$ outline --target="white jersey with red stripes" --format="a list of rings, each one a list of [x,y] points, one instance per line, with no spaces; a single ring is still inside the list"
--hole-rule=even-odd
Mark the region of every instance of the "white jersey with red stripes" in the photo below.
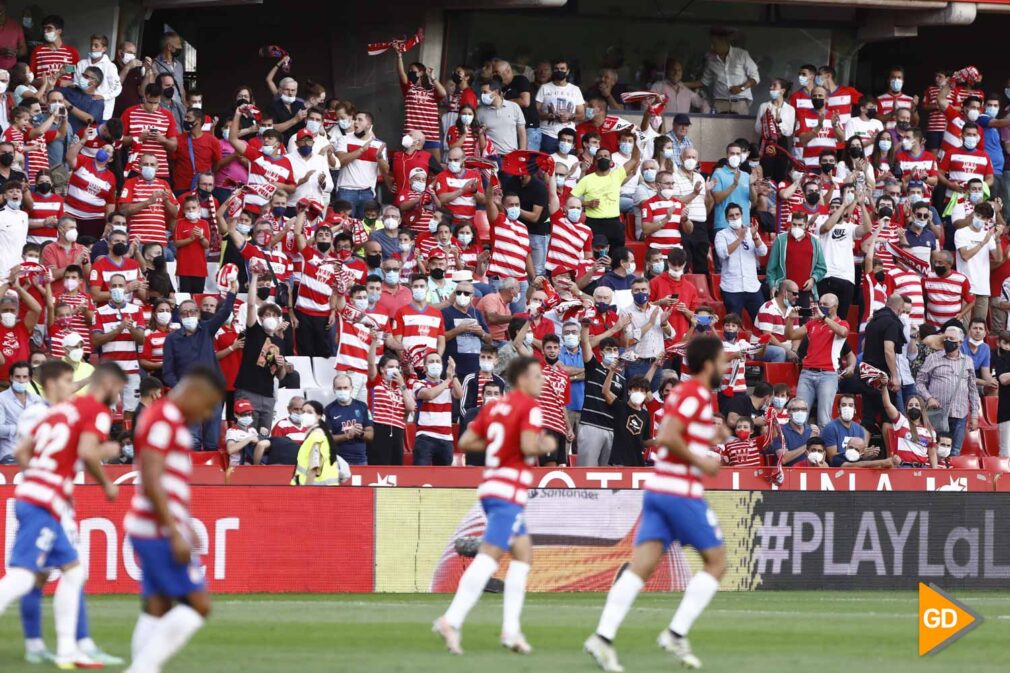
[[[33,452],[28,467],[24,472],[24,480],[15,490],[15,499],[45,509],[58,520],[68,517],[73,520],[72,494],[74,477],[79,469],[78,448],[83,435],[87,433],[96,435],[100,444],[107,439],[112,425],[112,419],[108,407],[90,395],[84,394],[55,406],[28,431],[33,441]]]
[[[330,299],[333,293],[333,285],[336,281],[341,270],[339,260],[328,254],[324,254],[311,247],[307,247],[302,250],[303,266],[301,282],[296,303],[296,309],[309,315],[318,316],[325,316],[330,314]]]
[[[119,200],[121,206],[146,202],[149,198],[154,197],[153,202],[127,218],[130,239],[137,237],[144,243],[157,243],[163,246],[168,245],[168,214],[165,201],[178,207],[178,202],[169,184],[160,178],[148,181],[139,175],[126,180],[120,193]]]
[[[957,147],[946,151],[939,165],[939,169],[947,175],[948,180],[957,184],[965,185],[971,180],[975,179],[984,180],[986,176],[993,174],[992,162],[982,147],[977,147],[973,150]]]
[[[426,305],[424,309],[419,309],[411,302],[400,308],[393,317],[392,334],[400,340],[407,354],[422,353],[437,350],[438,337],[445,335],[444,320],[441,312],[430,305]]]
[[[925,301],[923,291],[923,277],[917,273],[901,269],[896,267],[887,273],[886,284],[887,282],[886,294],[896,294],[908,296],[911,300],[912,304],[911,312],[909,316],[910,323],[914,329],[921,325],[925,320]]]
[[[802,151],[802,158],[805,165],[812,167],[818,167],[820,153],[825,150],[836,150],[838,146],[838,141],[833,128],[830,114],[826,114],[823,119],[818,116],[814,110],[797,110],[795,135],[797,136],[815,131],[815,135],[801,145]]]
[[[442,385],[444,381],[438,380],[434,381],[427,379],[414,381],[413,390],[418,406],[416,426],[416,436],[426,435],[438,439],[449,441],[453,441],[452,423],[452,408],[453,404],[451,386],[445,386],[444,390],[434,398],[422,401],[417,397],[420,391]]]
[[[139,348],[129,329],[125,329],[113,339],[101,347],[102,361],[114,361],[128,374],[134,374],[139,372]],[[93,334],[107,334],[113,332],[125,317],[130,317],[135,325],[144,325],[143,311],[141,307],[131,303],[127,303],[120,307],[115,307],[108,303],[98,308],[95,313],[93,330]]]
[[[244,156],[249,162],[247,185],[280,184],[295,186],[294,171],[288,158],[282,155],[269,158],[262,153],[261,146],[255,146],[251,143],[246,146]],[[245,203],[261,207],[268,201],[253,190],[245,193]],[[275,148],[275,154],[284,150],[279,146]]]
[[[915,103],[913,97],[900,92],[896,93],[887,92],[877,97],[878,114],[881,116],[888,115],[900,109],[908,109],[914,111]],[[896,122],[892,120],[885,124],[886,128],[895,128]]]
[[[93,159],[79,155],[76,167],[69,177],[65,208],[67,213],[78,219],[90,220],[106,218],[107,206],[116,204],[116,182],[114,174],[108,168],[100,170],[96,167]]]
[[[896,455],[905,463],[929,466],[928,447],[935,444],[937,440],[935,431],[925,427],[916,426],[916,437],[912,436],[909,421],[905,415],[899,413],[899,417],[894,423],[893,429],[897,440]]]
[[[658,194],[641,203],[642,224],[662,222],[664,226],[653,233],[646,239],[646,243],[649,248],[665,251],[681,246],[681,227],[683,219],[684,204],[676,198],[667,199]]]
[[[941,326],[950,319],[959,317],[963,304],[975,301],[970,289],[970,281],[961,272],[950,270],[946,276],[941,278],[931,271],[929,275],[923,279],[923,289],[926,296],[926,322],[937,327]]]
[[[169,160],[166,148],[160,143],[153,140],[143,141],[139,139],[146,131],[156,131],[159,135],[168,139],[175,138],[179,135],[174,116],[169,111],[159,107],[152,112],[148,112],[141,103],[127,109],[121,116],[124,128],[124,135],[133,140],[129,150],[127,172],[139,172],[139,157],[144,154],[152,154],[157,160],[157,177],[166,180],[170,177]]]
[[[458,175],[446,170],[437,175],[434,184],[434,189],[443,207],[452,213],[454,221],[472,221],[476,212],[476,194],[484,192],[481,175],[477,170],[464,168]],[[477,192],[472,192],[468,190],[449,201],[445,200],[444,195],[463,189],[472,179]]]
[[[582,222],[571,222],[563,211],[559,210],[551,216],[551,233],[546,260],[546,270],[551,271],[559,267],[576,268],[579,262],[585,259],[592,250],[592,230]]]
[[[29,230],[28,241],[42,245],[47,242],[55,241],[57,237],[56,223],[49,225],[44,224],[45,220],[50,217],[58,219],[64,215],[64,200],[60,195],[53,192],[42,194],[37,192],[32,194],[33,206],[29,213]]]
[[[729,364],[722,380],[722,387],[724,391],[732,391],[732,393],[744,393],[747,389],[745,377],[745,360],[737,359],[729,360]],[[735,342],[723,341],[723,348],[728,357],[738,353],[747,353],[750,348],[749,342],[743,339],[739,339]]]
[[[527,257],[530,253],[530,242],[529,233],[526,225],[521,222],[509,220],[504,213],[500,212],[491,229],[492,248],[490,264],[487,272],[489,276],[496,276],[500,278],[515,278],[521,280],[527,279],[527,270],[526,263]]]
[[[533,484],[533,475],[530,467],[535,464],[535,458],[523,454],[521,447],[522,432],[530,431],[539,433],[544,425],[541,409],[536,399],[519,390],[513,390],[483,408],[469,425],[468,430],[474,432],[485,440],[485,469],[482,482],[477,491],[478,498],[494,498],[525,505],[528,498],[528,488]]]
[[[689,450],[698,455],[705,455],[709,453],[715,432],[713,420],[712,392],[696,378],[676,386],[669,394],[665,402],[665,415],[678,420],[683,426],[683,440]],[[700,471],[669,451],[668,447],[660,446],[654,453],[655,469],[645,482],[644,489],[655,492],[697,499],[703,497],[704,489],[700,479]]]
[[[191,454],[193,447],[193,441],[182,412],[172,400],[166,397],[156,402],[142,413],[134,433],[134,445],[138,462],[143,452],[156,452],[164,456],[164,468],[159,482],[167,497],[169,511],[176,527],[186,540],[195,541],[192,535],[190,510],[191,496],[190,480],[192,472]],[[124,521],[125,530],[131,537],[144,538],[162,538],[168,536],[168,530],[159,521],[155,514],[153,505],[146,491],[142,476],[138,474],[137,486],[131,501],[131,508]]]

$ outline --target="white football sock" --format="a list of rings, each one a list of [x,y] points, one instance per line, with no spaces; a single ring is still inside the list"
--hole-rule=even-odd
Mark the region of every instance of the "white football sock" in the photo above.
[[[471,563],[460,579],[455,596],[444,616],[448,623],[456,629],[460,629],[468,613],[478,601],[487,583],[498,567],[498,562],[487,554],[479,553]]]
[[[35,574],[23,568],[11,567],[0,581],[0,615],[11,605],[30,592],[35,584]]]
[[[77,642],[78,649],[82,652],[89,654],[95,651],[97,647],[94,641],[90,637],[79,639]]]
[[[521,632],[520,625],[520,618],[525,596],[527,579],[531,566],[527,563],[513,560],[510,564],[504,582],[503,619],[503,634],[510,637],[517,635]]]
[[[140,652],[147,643],[150,637],[151,632],[160,620],[158,617],[142,612],[139,616],[132,635],[131,644],[131,660],[135,660],[138,656]]]
[[[27,653],[35,653],[45,651],[45,641],[41,638],[25,639],[25,648]]]
[[[160,671],[163,665],[186,644],[193,634],[203,626],[204,618],[190,606],[180,604],[174,607],[155,624],[146,643],[132,662],[130,670],[145,671]]]
[[[719,581],[709,573],[702,571],[695,575],[688,584],[681,602],[669,626],[670,630],[681,636],[686,636],[693,623],[697,619],[714,596],[718,589]]]
[[[611,588],[597,628],[596,633],[611,641],[615,638],[617,631],[644,585],[644,580],[629,569],[625,570]]]
[[[79,564],[72,568],[63,571],[55,592],[53,604],[56,625],[57,645],[57,655],[61,657],[71,656],[77,649],[76,631],[81,593],[86,577],[84,568]]]

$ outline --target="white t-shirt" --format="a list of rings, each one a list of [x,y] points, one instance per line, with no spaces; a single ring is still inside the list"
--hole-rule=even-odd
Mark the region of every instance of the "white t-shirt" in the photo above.
[[[573,84],[569,83],[561,87],[552,82],[548,82],[540,87],[536,95],[535,103],[542,103],[541,130],[543,134],[555,138],[560,130],[567,127],[574,127],[577,123],[574,119],[577,106],[584,105],[584,99],[581,90]],[[574,118],[565,123],[558,121],[547,121],[547,115],[566,112]]]
[[[578,157],[570,152],[567,156],[563,156],[557,153],[551,155],[556,164],[562,164],[566,166],[569,172],[566,177],[565,184],[573,189],[581,176],[581,166]]]
[[[621,185],[620,192],[620,196],[633,196],[636,190],[640,180],[640,169],[636,169],[636,173]],[[631,157],[627,157],[619,152],[613,152],[612,159],[615,165],[623,167],[627,163],[631,161]]]
[[[875,139],[878,133],[884,130],[883,123],[879,120],[875,119],[871,119],[864,122],[857,116],[852,116],[845,125],[844,130],[844,135],[846,139],[856,136],[862,139]],[[864,147],[865,156],[869,157],[872,153],[873,149],[873,142]]]
[[[970,226],[956,230],[955,234],[956,269],[968,278],[972,294],[986,297],[990,296],[990,285],[989,278],[991,270],[990,257],[990,252],[996,249],[995,237],[990,238],[986,246],[966,262],[961,255],[960,250],[966,247],[970,248],[976,246],[986,238],[987,234],[985,228],[977,232]]]
[[[854,266],[854,232],[858,226],[849,222],[838,222],[832,230],[825,234],[819,235],[827,268],[826,277],[843,279],[855,283]]]

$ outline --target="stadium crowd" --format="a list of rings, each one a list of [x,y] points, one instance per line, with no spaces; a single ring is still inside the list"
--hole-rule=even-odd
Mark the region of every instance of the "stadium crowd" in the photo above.
[[[49,357],[70,362],[81,390],[98,361],[116,361],[130,377],[117,413],[121,462],[130,462],[133,419],[195,364],[219,365],[230,389],[223,411],[194,431],[195,450],[216,452],[224,464],[294,464],[294,483],[337,483],[347,464],[459,465],[454,439],[484,403],[506,391],[501,372],[519,354],[540,358],[547,384],[539,404],[559,448],[543,465],[647,465],[663,398],[680,379],[685,343],[697,335],[719,333],[732,364],[719,386],[718,447],[726,464],[874,468],[950,465],[962,451],[1010,454],[1010,264],[1007,260],[1005,151],[1010,148],[1009,89],[984,93],[976,68],[938,72],[920,98],[897,66],[889,70],[887,90],[875,96],[839,82],[832,66],[804,65],[791,80],[767,78],[729,31],[714,28],[704,70],[689,82],[679,61],[670,60],[661,79],[642,92],[627,92],[610,69],[582,88],[566,59],[520,66],[499,58],[438,74],[394,45],[386,56],[403,97],[403,137],[389,144],[375,136],[372,113],[310,81],[299,81],[290,58],[278,47],[265,81],[271,98],[258,100],[251,85],[236,82],[232,102],[220,110],[205,110],[202,92],[185,86],[181,36],[167,32],[151,57],[95,34],[84,57],[64,42],[64,21],[47,15],[34,30],[5,15],[0,33],[0,382],[0,463],[11,463],[16,416],[41,393],[32,372]],[[692,112],[756,114],[753,138],[726,139],[724,158],[704,164],[691,138]],[[750,109],[759,86],[771,100]],[[634,110],[637,125],[615,114]]]

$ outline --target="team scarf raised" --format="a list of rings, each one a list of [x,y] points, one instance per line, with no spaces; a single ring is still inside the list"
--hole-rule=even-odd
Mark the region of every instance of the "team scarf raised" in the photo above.
[[[424,36],[423,28],[419,28],[415,34],[408,38],[391,39],[383,42],[369,43],[367,46],[369,56],[376,56],[392,49],[402,54],[423,42]]]

